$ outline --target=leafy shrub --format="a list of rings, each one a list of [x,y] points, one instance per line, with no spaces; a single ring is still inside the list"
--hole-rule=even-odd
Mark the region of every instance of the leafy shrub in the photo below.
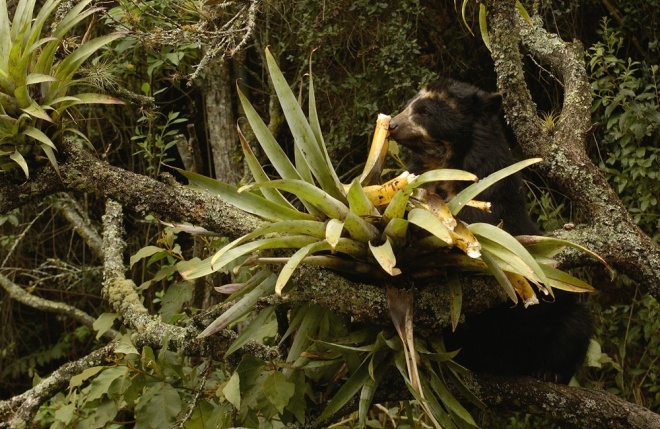
[[[617,56],[624,41],[619,31],[610,29],[608,20],[604,19],[601,24],[603,40],[593,45],[588,52],[588,62],[594,99],[594,119],[602,124],[602,129],[598,134],[598,161],[599,166],[630,212],[635,222],[656,241],[660,241],[660,208],[657,191],[660,178],[660,94],[656,78],[658,66],[645,64],[629,59],[625,60]]]

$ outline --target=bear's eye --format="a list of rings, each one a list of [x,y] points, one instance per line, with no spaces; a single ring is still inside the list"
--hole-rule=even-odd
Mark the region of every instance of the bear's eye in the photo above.
[[[427,117],[431,115],[430,109],[426,106],[422,106],[418,109],[417,114],[423,117]]]

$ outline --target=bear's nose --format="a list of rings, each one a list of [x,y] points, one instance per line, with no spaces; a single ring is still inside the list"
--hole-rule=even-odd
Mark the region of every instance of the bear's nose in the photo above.
[[[389,125],[389,130],[391,131],[396,129],[398,125],[398,123],[396,121],[392,120]]]

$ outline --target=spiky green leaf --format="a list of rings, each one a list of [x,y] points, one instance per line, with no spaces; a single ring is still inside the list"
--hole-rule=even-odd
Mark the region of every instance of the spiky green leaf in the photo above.
[[[53,167],[58,175],[59,175],[59,166],[52,147],[43,143],[40,143],[39,146],[45,154],[48,159],[50,163]]]
[[[488,30],[487,21],[487,12],[486,7],[482,2],[479,6],[479,25],[480,31],[484,44],[488,50],[492,52]]]
[[[498,264],[491,255],[487,249],[482,249],[481,258],[488,268],[491,274],[495,277],[498,282],[503,288],[509,297],[514,303],[518,303],[518,297],[513,286],[508,278]]]
[[[273,318],[275,313],[275,307],[267,307],[259,313],[259,315],[242,329],[238,336],[224,354],[224,358],[226,358],[244,345],[250,340],[259,337],[263,326],[267,324],[269,320]]]
[[[485,190],[496,182],[517,172],[529,166],[542,161],[542,158],[532,158],[534,159],[523,160],[496,172],[484,178],[480,178],[479,182],[476,183],[469,186],[459,193],[453,198],[447,204],[451,212],[456,216],[465,206],[468,201],[472,200]]]
[[[430,233],[445,243],[450,246],[453,245],[453,240],[447,227],[429,211],[423,209],[415,208],[409,212],[408,217],[409,222],[422,228]]]
[[[342,202],[323,190],[307,182],[300,180],[292,180],[281,179],[268,182],[251,184],[241,188],[240,191],[256,188],[270,187],[279,189],[294,194],[300,199],[315,206],[320,211],[330,218],[345,219],[349,211],[348,207]]]
[[[571,292],[595,292],[596,290],[593,286],[565,272],[543,264],[540,265],[547,277],[551,286],[555,288]]]
[[[359,216],[380,216],[378,211],[365,193],[363,188],[360,184],[359,177],[353,180],[347,194],[347,198],[351,212]]]
[[[468,226],[483,245],[483,240],[489,240],[496,243],[510,252],[511,256],[506,258],[517,267],[528,266],[533,272],[533,278],[521,272],[517,273],[524,275],[530,280],[537,283],[540,282],[546,285],[548,284],[548,280],[540,266],[519,241],[503,230],[493,225],[482,223],[476,223]]]
[[[56,149],[56,147],[49,137],[40,130],[34,127],[28,126],[21,132],[24,134],[29,136],[52,149]]]
[[[274,292],[276,277],[274,273],[261,283],[237,302],[228,310],[221,315],[215,320],[203,331],[199,334],[197,338],[203,338],[209,336],[222,329],[234,322],[249,312],[253,310],[255,305],[259,299]]]
[[[189,280],[205,276],[222,269],[229,263],[244,255],[250,254],[256,250],[273,249],[297,249],[320,240],[318,238],[309,236],[295,236],[275,237],[258,240],[239,246],[228,251],[212,263],[213,257],[207,258],[201,261],[194,266],[188,266],[179,272],[185,280]]]
[[[256,183],[261,183],[270,181],[270,179],[261,166],[240,129],[240,127],[237,127],[237,131],[244,155],[249,168]],[[263,188],[262,192],[265,198],[282,206],[288,207],[292,209],[295,209],[291,203],[285,198],[281,194],[277,189],[269,188]]]
[[[236,187],[207,177],[202,175],[173,167],[193,184],[206,191],[218,196],[226,202],[246,212],[251,213],[271,221],[290,220],[294,219],[305,220],[314,220],[312,215],[274,203],[258,195],[248,192],[243,192],[239,194]]]
[[[325,147],[321,148],[294,94],[286,81],[270,51],[266,48],[266,57],[271,79],[296,144],[302,152],[319,184],[324,191],[339,201],[345,201],[341,184],[331,163]]]
[[[293,254],[282,268],[278,277],[275,289],[276,295],[281,295],[283,290],[294,271],[303,260],[306,257],[311,254],[318,252],[331,250],[331,245],[326,241],[325,240],[311,243],[301,248]]]

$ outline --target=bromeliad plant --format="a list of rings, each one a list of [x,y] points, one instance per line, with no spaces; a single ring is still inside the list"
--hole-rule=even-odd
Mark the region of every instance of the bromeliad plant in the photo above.
[[[178,269],[185,279],[200,278],[222,269],[240,257],[251,256],[248,263],[265,266],[246,285],[226,300],[237,302],[203,331],[199,337],[211,335],[251,312],[260,298],[274,293],[283,294],[295,286],[288,282],[300,263],[312,264],[373,279],[388,286],[388,302],[396,333],[366,329],[349,335],[352,340],[338,344],[312,339],[321,329],[322,311],[305,307],[294,312],[288,335],[298,328],[287,362],[292,362],[294,368],[305,368],[313,356],[337,359],[351,355],[347,362],[352,371],[344,386],[336,393],[317,422],[329,417],[361,390],[360,419],[364,420],[384,365],[392,361],[435,426],[452,427],[459,421],[475,426],[474,421],[449,392],[445,384],[448,379],[460,385],[460,368],[450,363],[452,355],[445,353],[437,338],[422,346],[412,337],[412,295],[392,287],[399,275],[414,279],[447,268],[447,272],[474,271],[493,275],[515,303],[521,297],[528,306],[538,301],[530,283],[548,295],[556,288],[577,292],[592,291],[589,285],[552,267],[551,257],[563,247],[572,244],[548,237],[525,237],[523,243],[498,227],[487,224],[466,224],[455,217],[466,204],[488,209],[488,204],[472,200],[493,183],[540,160],[536,159],[520,162],[479,181],[472,173],[456,170],[433,170],[415,177],[407,172],[383,185],[374,184],[380,177],[387,152],[389,116],[379,116],[370,154],[363,173],[348,185],[342,184],[334,170],[324,143],[316,111],[311,68],[309,86],[309,112],[307,118],[269,51],[266,51],[269,72],[295,142],[295,160],[291,162],[246,97],[239,93],[246,116],[264,152],[281,178],[272,181],[264,171],[239,131],[245,156],[255,182],[239,188],[190,172],[178,170],[196,186],[221,197],[238,208],[271,221],[268,225],[233,241],[207,259],[181,262]],[[476,181],[446,204],[439,196],[423,190],[423,184],[443,180]],[[256,327],[272,316],[272,308],[263,311],[238,338],[227,353],[235,351],[255,334]],[[459,275],[448,274],[455,301],[448,309],[454,324],[459,320],[461,301]],[[256,251],[288,248],[294,251],[290,257],[252,256]],[[270,273],[265,265],[283,264],[278,275]],[[293,194],[301,204],[298,208],[281,193]],[[357,342],[363,347],[348,346]],[[438,363],[447,363],[449,370]]]
[[[43,153],[57,171],[58,164],[55,156],[56,146],[54,142],[65,131],[80,134],[73,128],[66,127],[65,120],[67,110],[76,105],[97,103],[116,104],[121,101],[101,94],[85,92],[71,95],[72,88],[85,84],[85,78],[76,78],[76,73],[84,62],[102,47],[123,35],[118,33],[108,35],[85,41],[68,54],[58,52],[71,29],[102,8],[88,6],[92,0],[84,0],[76,4],[61,18],[54,16],[62,0],[46,0],[35,17],[34,12],[36,0],[20,0],[16,6],[13,18],[10,22],[6,0],[0,0],[0,171],[6,171],[20,166],[27,179],[29,175],[28,159],[30,154]],[[44,36],[44,30],[50,23],[50,35]]]

